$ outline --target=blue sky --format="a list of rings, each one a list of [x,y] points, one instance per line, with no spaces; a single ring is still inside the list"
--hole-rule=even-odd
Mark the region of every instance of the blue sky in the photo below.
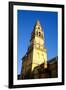
[[[18,53],[17,51],[18,55],[17,53],[18,57],[17,55],[18,61],[18,71],[17,69],[18,75],[20,73],[21,69],[22,62],[21,58],[24,56],[27,51],[28,47],[30,43],[31,31],[32,33],[35,24],[37,20],[39,20],[44,32],[44,37],[45,35],[44,39],[45,37],[45,46],[47,50],[48,61],[49,60],[53,58],[53,57],[57,56],[58,52],[57,54],[58,50],[57,52],[58,46],[58,20],[57,22],[58,18],[58,13],[57,12],[43,11],[30,11],[22,10],[18,10],[17,13],[17,18],[18,26],[17,24],[18,32],[17,34],[18,38],[18,42],[17,47]]]

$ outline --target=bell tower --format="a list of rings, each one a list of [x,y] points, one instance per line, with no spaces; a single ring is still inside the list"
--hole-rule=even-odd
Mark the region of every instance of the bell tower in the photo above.
[[[37,66],[38,66],[43,63],[44,63],[44,68],[47,68],[47,57],[46,48],[44,46],[44,33],[40,24],[39,20],[37,20],[36,25],[35,23],[34,29],[31,35],[30,46],[33,46],[33,52],[32,65],[32,70]]]
[[[21,74],[20,78],[25,78],[26,76],[25,77],[26,73],[32,72],[35,68],[36,67],[42,64],[44,64],[44,68],[47,68],[47,54],[46,49],[44,45],[44,33],[40,24],[39,20],[37,20],[36,25],[35,23],[34,29],[31,34],[30,45],[28,48],[27,52],[23,58],[22,59],[22,65]]]
[[[43,48],[44,46],[44,33],[43,32],[39,21],[37,21],[33,31],[31,35],[30,45],[34,45],[35,47],[40,48],[38,47]]]

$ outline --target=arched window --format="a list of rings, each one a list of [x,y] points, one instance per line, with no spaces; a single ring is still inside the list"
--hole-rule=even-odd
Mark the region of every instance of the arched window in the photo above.
[[[39,36],[41,36],[41,33],[39,31]]]
[[[40,27],[37,28],[40,29]]]

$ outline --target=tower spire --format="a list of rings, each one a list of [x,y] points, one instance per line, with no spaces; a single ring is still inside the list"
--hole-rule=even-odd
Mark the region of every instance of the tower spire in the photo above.
[[[35,25],[34,28],[34,29],[31,34],[31,39],[29,40],[31,40],[37,36],[38,37],[44,39],[44,32],[43,31],[39,20],[37,20]]]
[[[35,25],[34,30],[42,30],[42,28],[39,20],[37,20]]]
[[[38,20],[37,19],[36,25],[40,25],[40,21]]]

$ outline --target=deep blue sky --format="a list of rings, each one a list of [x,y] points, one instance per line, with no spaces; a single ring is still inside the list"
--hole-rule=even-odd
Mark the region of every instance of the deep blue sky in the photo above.
[[[17,24],[18,30],[17,36],[18,38],[18,45],[17,43],[18,47],[17,45],[18,51],[18,58],[17,56],[18,60],[18,75],[20,73],[21,69],[22,62],[21,59],[25,54],[27,50],[30,43],[31,31],[32,33],[35,24],[37,20],[39,20],[44,32],[45,40],[45,46],[47,50],[48,61],[49,60],[53,58],[53,57],[57,56],[57,52],[58,44],[57,46],[58,36],[58,23],[57,19],[58,21],[58,16],[57,12],[43,11],[30,11],[22,10],[18,10],[17,13],[17,18],[18,26]]]

